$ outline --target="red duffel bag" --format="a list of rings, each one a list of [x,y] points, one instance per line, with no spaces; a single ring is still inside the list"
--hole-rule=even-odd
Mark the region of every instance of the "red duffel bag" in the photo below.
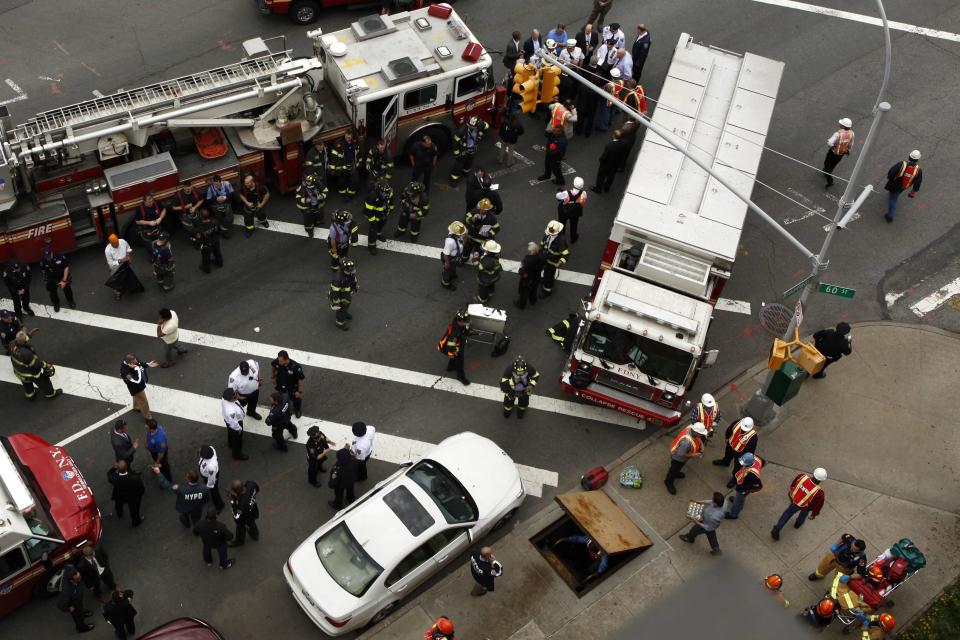
[[[883,605],[884,601],[883,597],[879,594],[878,590],[868,581],[861,579],[851,579],[848,583],[849,588],[859,595],[866,605],[875,610],[879,608]]]
[[[903,581],[907,576],[909,568],[909,563],[905,558],[897,557],[892,560],[889,565],[887,571],[887,578],[892,583],[898,583]]]

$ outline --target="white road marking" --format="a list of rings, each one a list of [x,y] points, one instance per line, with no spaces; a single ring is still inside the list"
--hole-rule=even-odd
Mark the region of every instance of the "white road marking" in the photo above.
[[[130,395],[120,378],[59,366],[53,381],[65,394],[120,405],[125,408],[69,437],[58,444],[65,445],[130,411]],[[150,384],[147,391],[152,413],[174,416],[226,429],[221,412],[219,399]],[[374,459],[396,464],[404,463],[428,450],[433,444],[388,434],[378,431],[373,454]],[[299,419],[297,443],[306,442],[306,425],[317,424],[330,439],[340,444],[352,439],[351,426],[308,417]],[[551,471],[517,464],[527,495],[542,496],[542,485],[558,486],[558,474]],[[248,417],[244,425],[246,432],[270,437],[272,431],[266,424]],[[0,381],[19,384],[8,358],[0,362]]]
[[[723,298],[718,298],[715,308],[718,310],[738,313],[747,315],[751,315],[751,307],[750,303],[746,301],[734,300]]]
[[[57,443],[57,446],[65,447],[76,440],[94,431],[100,427],[111,422],[131,411],[129,407],[125,407],[110,414],[102,419],[91,425]],[[60,379],[55,377],[58,385]],[[58,373],[61,371],[58,367]]]
[[[938,290],[915,303],[910,306],[911,311],[919,317],[921,317],[935,310],[951,298],[956,295],[960,294],[960,279],[959,277]]]
[[[888,308],[895,304],[898,300],[906,295],[906,292],[888,292],[885,296],[886,305]]]
[[[576,170],[564,161],[561,162],[562,172],[561,170],[562,175],[571,175],[576,173]],[[530,186],[535,186],[545,182],[550,181],[550,177],[546,180],[539,180],[535,178],[528,181]],[[533,150],[540,152],[546,151],[544,145],[538,145],[533,145]]]
[[[511,166],[496,170],[487,174],[491,179],[510,174],[520,171],[535,165],[535,162],[518,153],[514,147],[511,151],[511,156],[520,162]],[[497,141],[494,146],[499,150],[502,146],[502,141]]]
[[[815,215],[815,211],[809,210],[804,213],[797,216],[788,217],[783,219],[782,222],[784,226],[799,222]]]
[[[755,2],[819,14],[848,20],[876,26],[882,26],[882,20],[877,17],[869,16],[791,0],[752,0]],[[888,21],[889,29],[902,31],[928,37],[947,40],[956,42],[960,42],[960,35],[935,29],[926,28],[895,21]]]
[[[316,353],[184,329],[181,324],[179,335],[181,342],[265,358],[272,360],[280,350],[287,349],[291,358],[303,365],[327,370],[427,388],[502,403],[503,394],[498,387],[476,383],[465,386],[455,379],[363,361]],[[156,341],[156,324],[65,308],[53,313],[51,306],[34,304],[30,305],[39,316],[78,324],[150,337]],[[538,410],[635,428],[640,424],[636,419],[600,407],[535,395],[530,398],[530,408]],[[0,308],[13,309],[9,299],[1,299]]]
[[[0,102],[0,106],[2,106],[16,102],[28,99],[27,95],[16,82],[9,78],[4,80],[5,84],[11,88],[18,96]]]
[[[98,90],[97,91],[96,89],[91,92],[94,97],[99,98],[103,98],[104,94]]]

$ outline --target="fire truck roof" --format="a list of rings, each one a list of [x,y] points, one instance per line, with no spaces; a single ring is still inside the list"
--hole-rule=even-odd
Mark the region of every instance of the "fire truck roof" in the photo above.
[[[461,58],[466,48],[477,40],[454,11],[446,19],[429,15],[428,7],[387,16],[372,15],[359,19],[348,27],[322,36],[321,41],[327,53],[325,62],[327,66],[335,65],[347,83],[359,88],[353,90],[376,93],[395,85],[404,84],[420,79],[473,68],[481,69],[490,66],[491,56],[484,51],[476,62]]]
[[[652,119],[686,143],[686,149],[748,196],[752,193],[784,66],[781,62],[747,53],[743,56],[693,42],[689,34],[681,34]],[[747,208],[746,204],[658,135],[648,132],[631,175],[616,222],[652,240],[657,239],[712,262],[718,258],[732,263],[735,258]]]

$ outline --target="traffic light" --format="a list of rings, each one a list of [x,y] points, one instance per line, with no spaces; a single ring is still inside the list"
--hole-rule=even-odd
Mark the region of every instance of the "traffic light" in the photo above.
[[[555,97],[559,95],[560,88],[560,83],[561,69],[556,66],[550,65],[542,68],[541,72],[542,84],[539,102],[542,104],[548,104],[552,103]]]
[[[533,65],[520,62],[516,65],[512,92],[521,97],[521,110],[526,113],[531,113],[536,111],[538,90],[540,81],[537,67]]]

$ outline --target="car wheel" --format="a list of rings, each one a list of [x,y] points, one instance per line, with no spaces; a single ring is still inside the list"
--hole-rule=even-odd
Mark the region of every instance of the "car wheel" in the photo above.
[[[387,617],[397,606],[398,602],[392,602],[387,605],[380,610],[374,615],[369,624],[371,626],[376,625]]]
[[[50,598],[60,593],[60,584],[63,574],[63,569],[57,569],[55,572],[46,574],[34,587],[34,595],[39,598]]]
[[[320,8],[318,3],[313,0],[302,0],[293,4],[289,10],[289,14],[294,23],[301,25],[306,25],[311,23],[318,19]]]
[[[517,513],[517,509],[515,508],[510,511],[498,520],[494,526],[492,527],[491,531],[495,531],[506,525]]]

